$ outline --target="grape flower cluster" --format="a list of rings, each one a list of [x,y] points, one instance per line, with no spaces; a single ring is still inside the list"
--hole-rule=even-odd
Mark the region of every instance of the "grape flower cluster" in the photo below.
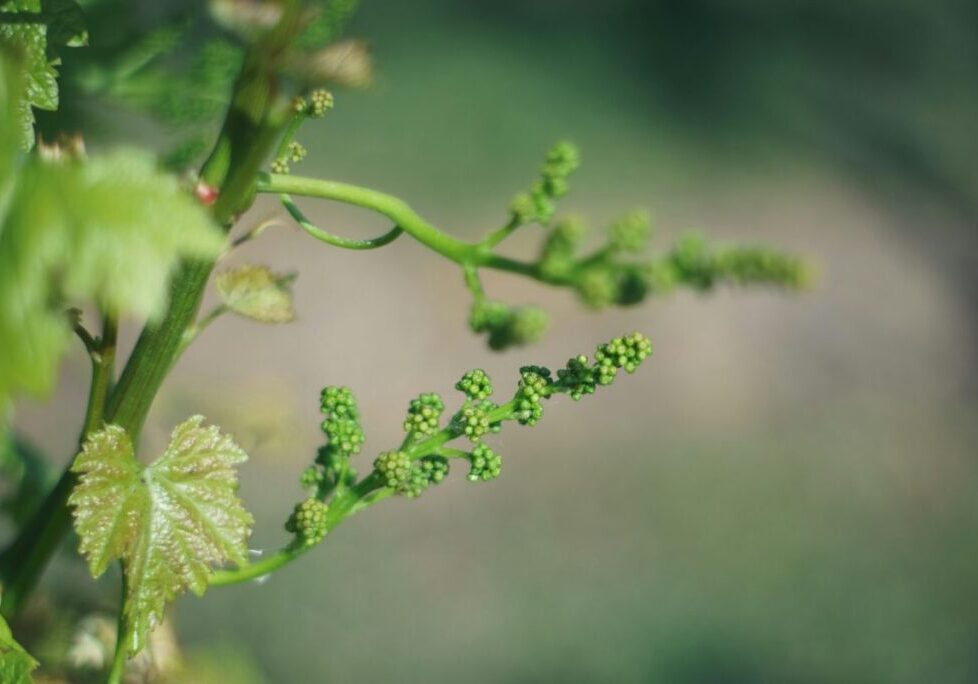
[[[296,538],[296,543],[305,546],[311,546],[317,544],[327,535],[327,520],[326,515],[328,508],[327,504],[313,497],[296,504],[295,509],[286,524],[286,530],[294,534]]]
[[[651,218],[645,210],[633,210],[612,221],[597,245],[588,251],[586,225],[577,215],[556,216],[556,202],[569,192],[568,179],[581,162],[579,152],[572,143],[560,142],[549,151],[538,178],[527,192],[518,195],[511,204],[509,224],[499,234],[501,239],[520,226],[532,223],[540,224],[546,232],[535,261],[518,262],[519,271],[543,282],[572,290],[585,305],[594,310],[639,304],[650,296],[666,294],[682,287],[704,292],[722,284],[741,285],[764,285],[789,289],[803,289],[809,281],[809,273],[803,261],[797,257],[767,248],[710,245],[696,236],[682,237],[670,250],[649,256],[646,251],[653,233]],[[471,286],[474,297],[468,320],[472,332],[485,335],[490,349],[499,350],[535,342],[544,335],[549,325],[546,311],[534,306],[513,306],[485,297],[480,284]],[[478,282],[477,277],[467,276],[467,281]]]
[[[286,526],[295,536],[295,545],[304,546],[316,544],[324,537],[328,527],[329,496],[341,497],[340,488],[347,492],[366,487],[366,492],[381,491],[414,499],[447,477],[451,460],[462,460],[468,463],[467,479],[473,483],[496,479],[502,471],[502,458],[485,441],[491,434],[499,432],[508,420],[530,426],[540,422],[544,412],[543,403],[557,394],[565,394],[576,400],[614,382],[621,370],[632,374],[652,352],[651,341],[638,332],[599,344],[591,358],[581,355],[570,358],[565,366],[554,372],[543,366],[529,365],[521,367],[515,391],[510,400],[501,404],[493,401],[493,381],[483,369],[474,369],[465,373],[454,386],[464,396],[459,408],[445,419],[445,400],[437,393],[422,393],[409,402],[403,426],[407,436],[399,447],[383,451],[374,459],[371,472],[359,482],[348,461],[362,450],[363,436],[356,399],[348,388],[329,386],[321,394],[321,407],[325,416],[322,425],[328,439],[314,465],[303,474],[302,485],[314,491],[311,497],[297,504]],[[466,445],[459,449],[449,445],[457,440]]]
[[[517,195],[510,204],[510,211],[512,223],[520,225],[535,222],[545,225],[551,221],[556,211],[555,201],[566,195],[569,189],[568,179],[580,164],[580,154],[578,149],[572,142],[562,141],[550,148],[538,178],[532,185],[529,192]]]

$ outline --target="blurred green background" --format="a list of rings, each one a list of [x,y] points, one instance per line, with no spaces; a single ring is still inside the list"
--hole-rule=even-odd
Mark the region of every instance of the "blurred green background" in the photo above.
[[[618,333],[637,328],[652,336],[657,353],[643,371],[580,406],[555,400],[535,430],[509,429],[496,440],[506,467],[491,486],[471,486],[459,474],[418,501],[390,501],[345,524],[311,555],[262,584],[215,589],[203,599],[181,599],[172,614],[187,650],[221,645],[249,660],[268,682],[672,682],[683,684],[770,682],[978,682],[978,423],[975,419],[978,178],[978,4],[963,0],[646,0],[364,1],[350,32],[369,40],[378,61],[378,83],[367,93],[338,93],[336,112],[299,135],[311,152],[302,172],[365,184],[402,196],[438,225],[469,238],[503,221],[508,199],[530,181],[545,149],[558,137],[572,138],[583,148],[584,163],[562,208],[585,214],[596,228],[635,205],[652,209],[662,246],[691,227],[718,239],[760,242],[809,255],[822,272],[818,287],[803,296],[734,291],[653,301],[638,309],[588,315],[570,296],[490,273],[486,284],[500,300],[546,304],[556,320],[548,340],[534,348],[494,355],[464,329],[468,300],[456,268],[406,240],[374,253],[340,253],[291,230],[272,231],[235,258],[297,271],[298,323],[276,328],[223,319],[188,353],[154,408],[145,439],[148,449],[161,446],[173,423],[201,411],[237,436],[253,457],[243,472],[243,496],[259,521],[254,547],[272,549],[285,540],[281,525],[300,493],[296,479],[318,446],[318,390],[325,384],[348,384],[360,395],[370,454],[398,441],[403,409],[418,391],[445,392],[468,367],[483,366],[503,388],[524,362],[556,363]],[[54,405],[26,405],[17,418],[27,435],[54,454],[70,455],[75,430],[50,430],[53,415],[73,426],[82,406],[89,370],[77,353]],[[368,235],[385,224],[361,213],[315,203],[304,205],[313,219],[346,235]],[[62,588],[83,580],[84,568],[67,557],[46,580]],[[534,251],[538,236],[529,229],[506,246],[514,255]],[[267,202],[253,209],[254,222],[279,211]],[[106,605],[113,605],[115,585],[102,582]]]

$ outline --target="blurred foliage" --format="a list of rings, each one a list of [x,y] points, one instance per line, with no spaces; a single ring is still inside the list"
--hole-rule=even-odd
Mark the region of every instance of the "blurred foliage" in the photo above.
[[[40,155],[25,156],[18,151],[16,122],[21,94],[19,79],[8,69],[9,61],[0,53],[0,190],[4,200],[0,208],[0,325],[0,412],[13,392],[41,394],[49,390],[57,376],[58,363],[70,339],[72,324],[64,309],[94,302],[113,315],[129,312],[156,317],[165,303],[167,279],[179,258],[215,256],[223,249],[223,237],[200,206],[182,190],[175,178],[160,173],[151,155],[139,150],[121,150],[88,159],[79,143],[43,148]]]
[[[149,117],[163,126],[168,138],[162,149],[167,167],[180,170],[200,160],[212,141],[214,127],[227,107],[233,81],[240,69],[248,29],[227,21],[219,0],[209,2],[155,2],[119,0],[83,0],[83,6],[91,32],[91,45],[64,65],[59,81],[65,93],[63,108],[39,119],[40,129],[50,135],[82,126],[100,128],[119,115],[118,108]],[[359,3],[355,0],[316,1],[306,30],[295,44],[298,65],[319,65],[314,77],[326,80],[369,79],[369,66],[365,54],[350,60],[347,51],[362,49],[359,43],[351,41],[308,54],[302,51],[325,44],[339,36]],[[232,16],[241,9],[229,11]]]
[[[43,496],[56,481],[57,475],[54,468],[32,446],[8,431],[4,431],[0,436],[0,510],[18,524],[22,524],[33,511]]]
[[[0,680],[6,684],[31,684],[30,672],[37,667],[37,662],[15,641],[5,620],[0,616]]]
[[[0,24],[0,45],[14,54],[21,61],[24,77],[23,82],[19,84],[18,113],[23,147],[29,150],[33,145],[35,135],[33,107],[51,111],[57,110],[59,101],[56,66],[61,62],[58,56],[59,49],[65,46],[77,47],[86,44],[87,35],[81,10],[73,0],[11,0],[0,3],[0,11],[6,16]]]

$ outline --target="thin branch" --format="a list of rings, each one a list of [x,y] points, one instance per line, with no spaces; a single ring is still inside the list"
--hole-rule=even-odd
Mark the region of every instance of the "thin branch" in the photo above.
[[[9,617],[16,613],[38,580],[47,561],[70,526],[70,516],[65,502],[75,482],[75,476],[67,467],[51,491],[23,527],[15,540],[0,556],[0,571],[5,581],[2,606],[3,614]],[[80,445],[89,434],[102,426],[108,397],[113,381],[117,331],[117,321],[113,315],[105,314],[103,318],[103,330],[100,338],[94,339],[86,333],[89,340],[85,346],[91,345],[92,374],[83,428],[79,440]]]
[[[330,501],[326,516],[326,531],[331,531],[348,517],[394,494],[394,490],[386,486],[375,472],[371,472],[352,487]],[[237,568],[220,570],[213,573],[207,583],[211,586],[225,586],[262,578],[286,566],[315,546],[290,544],[258,562]],[[464,452],[443,447],[447,443],[459,437],[463,434],[453,421],[436,434],[401,449],[413,460],[435,453],[453,457],[459,454],[465,457]],[[490,411],[487,418],[492,422],[514,419],[515,400],[511,400]]]
[[[492,232],[485,237],[480,244],[484,247],[490,249],[496,246],[508,237],[519,228],[524,225],[518,216],[514,215],[506,225]]]
[[[290,544],[258,562],[232,569],[219,570],[213,573],[208,581],[209,586],[222,586],[236,584],[261,578],[286,566],[315,546]],[[386,488],[376,476],[372,474],[367,476],[341,496],[332,501],[326,514],[326,529],[328,533],[348,517],[393,493],[393,491]]]
[[[285,194],[330,200],[356,206],[379,213],[392,220],[401,229],[422,244],[462,266],[483,267],[519,274],[551,285],[568,285],[572,281],[543,273],[536,264],[524,262],[495,254],[483,244],[465,242],[439,230],[415,212],[408,204],[396,197],[371,189],[343,183],[291,175],[270,174],[260,176],[257,186],[259,192]]]
[[[124,569],[121,571],[121,599],[117,621],[117,628],[116,641],[112,664],[106,680],[107,684],[121,684],[124,673],[128,650],[125,638],[127,629],[125,605],[127,597],[127,582]]]
[[[73,324],[73,330],[84,346],[90,357],[98,353],[98,344],[96,340],[81,323],[79,320]]]
[[[184,352],[209,325],[230,310],[225,304],[221,304],[212,309],[198,321],[186,329],[182,338],[179,352],[177,358]]]
[[[397,225],[387,232],[375,238],[363,240],[353,240],[334,235],[312,224],[295,204],[289,195],[281,193],[280,198],[283,205],[295,221],[306,233],[323,242],[341,248],[353,250],[367,250],[379,248],[391,243],[403,234],[404,230]]]
[[[261,221],[245,233],[233,240],[226,251],[225,255],[244,244],[258,238],[263,232],[269,228],[284,225],[276,218],[268,218]]]

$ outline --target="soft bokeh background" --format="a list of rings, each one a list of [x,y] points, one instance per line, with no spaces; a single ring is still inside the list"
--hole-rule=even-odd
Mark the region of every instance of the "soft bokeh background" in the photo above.
[[[377,187],[407,198],[421,213],[457,235],[472,237],[502,221],[507,200],[530,181],[545,148],[560,136],[579,142],[586,161],[563,208],[583,213],[597,227],[637,204],[653,210],[661,246],[691,227],[719,239],[759,242],[808,254],[822,272],[817,288],[801,296],[742,290],[658,300],[636,309],[589,315],[569,295],[489,273],[490,293],[506,301],[544,303],[556,320],[547,341],[534,348],[494,355],[464,329],[468,300],[456,268],[405,239],[376,253],[341,253],[290,230],[272,231],[237,257],[297,271],[298,323],[280,328],[222,319],[185,358],[154,408],[145,442],[156,449],[176,421],[200,411],[238,436],[253,457],[243,472],[243,495],[259,521],[253,545],[271,550],[285,539],[280,526],[300,493],[296,480],[320,441],[317,398],[323,384],[349,384],[360,395],[371,454],[397,442],[406,401],[420,391],[443,391],[468,367],[483,366],[506,388],[523,362],[556,363],[624,330],[640,329],[652,336],[657,353],[643,371],[579,405],[555,399],[536,429],[508,428],[496,441],[506,466],[500,481],[477,487],[456,476],[417,501],[389,501],[344,524],[313,554],[262,584],[215,589],[204,599],[182,599],[174,611],[181,639],[190,650],[220,644],[251,659],[269,682],[919,682],[978,682],[978,441],[975,336],[978,121],[978,6],[969,1],[586,0],[365,0],[351,31],[371,42],[379,65],[378,85],[370,92],[339,95],[335,112],[300,135],[311,151],[302,171]],[[53,405],[24,407],[19,422],[36,443],[67,458],[75,430],[51,430],[52,414],[74,425],[89,372],[79,354],[65,369],[62,393]],[[333,206],[307,204],[311,217],[343,234],[366,236],[386,225],[373,217]],[[82,581],[82,568],[68,560],[47,577],[51,584]],[[533,253],[538,235],[530,228],[506,246],[514,254]],[[270,202],[254,208],[255,221],[278,211]],[[116,589],[104,582],[108,606]]]

